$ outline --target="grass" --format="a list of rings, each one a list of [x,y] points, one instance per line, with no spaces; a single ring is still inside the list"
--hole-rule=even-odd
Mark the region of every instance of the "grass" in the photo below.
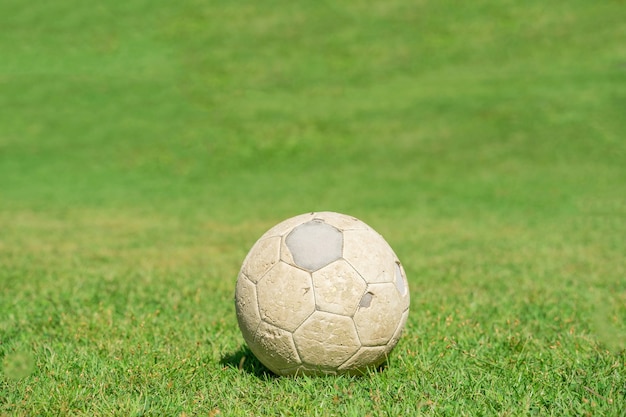
[[[418,1],[289,3],[213,2],[113,1],[97,6],[72,0],[27,4],[11,0],[0,4],[0,330],[0,415],[211,415],[623,415],[626,405],[626,145],[626,51],[620,1],[488,2]],[[402,259],[410,281],[412,302],[406,331],[384,370],[361,377],[279,378],[272,376],[248,351],[237,327],[232,299],[237,271],[248,249],[265,230],[284,218],[312,210],[332,210],[354,214],[381,232]]]

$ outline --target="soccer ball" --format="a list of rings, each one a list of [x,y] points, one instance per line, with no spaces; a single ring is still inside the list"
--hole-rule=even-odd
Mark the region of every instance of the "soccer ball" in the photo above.
[[[404,269],[394,252],[381,235],[357,218],[333,212],[320,212],[300,215],[281,222],[262,235],[245,258],[237,279],[235,301],[238,323],[244,338],[253,353],[265,366],[278,375],[308,374],[313,375],[350,373],[360,374],[383,363],[400,338],[409,310],[409,291]]]

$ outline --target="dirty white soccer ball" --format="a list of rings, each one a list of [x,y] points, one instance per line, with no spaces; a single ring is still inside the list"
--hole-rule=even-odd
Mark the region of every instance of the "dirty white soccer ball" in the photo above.
[[[268,368],[278,375],[361,373],[384,362],[398,341],[408,316],[409,294],[405,273],[399,260],[384,238],[363,222],[353,217],[333,212],[320,212],[300,215],[284,221],[267,231],[254,245],[243,262],[237,281],[235,299],[238,322],[244,338],[253,353]]]

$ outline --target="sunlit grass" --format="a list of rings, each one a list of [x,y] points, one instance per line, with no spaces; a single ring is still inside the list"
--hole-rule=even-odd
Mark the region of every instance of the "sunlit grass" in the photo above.
[[[136,0],[97,6],[68,0],[28,5],[13,0],[0,5],[0,266],[0,415],[340,415],[619,415],[626,406],[626,261],[626,150],[624,44],[618,2],[499,3],[403,2],[294,3],[186,2],[182,6]],[[385,367],[360,378],[276,378],[250,354],[237,328],[233,299],[236,274],[249,248],[264,231],[285,218],[313,210],[334,210],[355,215],[382,233],[404,263],[413,301],[406,331]]]

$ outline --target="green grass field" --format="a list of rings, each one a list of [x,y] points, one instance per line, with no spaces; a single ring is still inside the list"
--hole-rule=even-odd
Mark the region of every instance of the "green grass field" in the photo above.
[[[405,1],[289,2],[112,0],[101,4],[68,0],[26,2],[7,0],[0,2],[0,416],[224,416],[625,415],[626,405],[626,34],[624,1]],[[404,334],[384,370],[361,377],[279,378],[269,373],[246,348],[236,322],[233,299],[235,281],[241,262],[254,241],[273,224],[299,213],[323,210],[345,212],[360,218],[384,235],[404,263],[411,289],[411,311]]]

